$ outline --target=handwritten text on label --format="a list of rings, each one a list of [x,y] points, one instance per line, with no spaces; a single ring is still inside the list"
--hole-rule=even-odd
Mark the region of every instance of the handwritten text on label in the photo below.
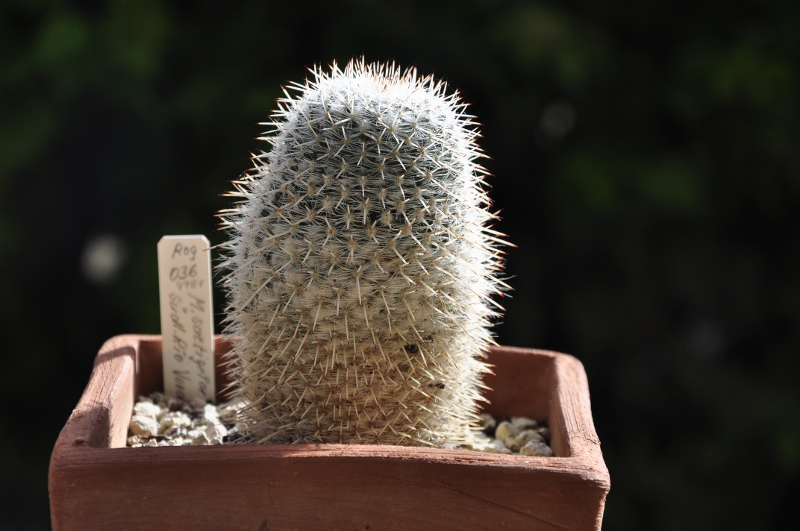
[[[184,399],[198,397],[214,401],[215,388],[214,373],[212,305],[210,277],[210,246],[207,239],[200,235],[182,236],[163,236],[158,245],[159,279],[161,310],[163,360],[165,391],[166,395]]]

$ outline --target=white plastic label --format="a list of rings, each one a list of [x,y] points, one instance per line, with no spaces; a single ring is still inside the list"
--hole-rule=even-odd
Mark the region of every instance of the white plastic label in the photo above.
[[[203,235],[186,235],[182,236],[164,236],[158,243],[158,257],[164,387],[165,395],[187,400],[196,397],[214,401],[215,395],[214,355],[210,253],[210,242]]]

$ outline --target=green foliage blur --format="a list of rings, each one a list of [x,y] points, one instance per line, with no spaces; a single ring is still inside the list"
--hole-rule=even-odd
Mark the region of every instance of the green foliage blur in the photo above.
[[[223,239],[213,215],[230,204],[222,195],[249,165],[249,154],[267,147],[255,139],[286,82],[303,79],[309,66],[365,55],[367,60],[393,60],[445,79],[462,93],[481,123],[493,198],[504,219],[498,226],[519,247],[508,250],[507,270],[515,290],[504,302],[508,315],[496,328],[499,343],[567,351],[582,360],[588,373],[597,428],[612,481],[604,522],[604,530],[799,529],[794,502],[800,499],[800,99],[800,3],[775,1],[692,2],[502,1],[498,0],[282,2],[258,0],[4,0],[0,6],[0,313],[3,346],[0,373],[0,530],[49,530],[47,470],[51,447],[87,382],[95,353],[105,339],[120,333],[159,333],[156,243],[163,234],[205,233],[215,244]],[[101,245],[115,257],[103,270],[92,253]],[[222,319],[223,296],[217,291],[217,318]]]

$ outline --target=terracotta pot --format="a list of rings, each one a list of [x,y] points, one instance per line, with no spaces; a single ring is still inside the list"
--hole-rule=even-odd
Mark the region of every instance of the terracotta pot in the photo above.
[[[162,389],[161,336],[126,335],[110,339],[100,350],[87,388],[59,436],[50,461],[49,484],[53,530],[236,530],[259,531],[310,530],[469,530],[474,529],[599,530],[610,482],[592,422],[586,377],[581,363],[569,355],[537,350],[503,347],[490,350],[489,359],[496,369],[484,382],[492,389],[486,410],[497,418],[518,414],[549,422],[555,456],[550,458],[408,447],[340,445],[226,445],[195,447],[124,448],[135,396]],[[218,388],[225,384],[223,373],[217,368]],[[218,339],[217,355],[226,350],[226,344]]]

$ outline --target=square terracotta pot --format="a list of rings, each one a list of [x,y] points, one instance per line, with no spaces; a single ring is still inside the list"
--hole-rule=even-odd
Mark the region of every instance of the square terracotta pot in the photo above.
[[[495,374],[484,381],[492,390],[486,410],[497,418],[518,414],[549,422],[555,458],[491,454],[468,451],[387,446],[327,445],[226,445],[195,447],[124,448],[135,396],[162,389],[161,336],[126,335],[112,338],[100,349],[88,386],[58,438],[50,461],[49,484],[53,530],[245,530],[249,531],[332,530],[384,531],[500,529],[561,530],[600,530],[609,477],[592,422],[587,381],[581,363],[571,356],[547,351],[502,347],[489,351]],[[228,345],[217,339],[217,357]],[[218,389],[226,383],[218,368]]]

